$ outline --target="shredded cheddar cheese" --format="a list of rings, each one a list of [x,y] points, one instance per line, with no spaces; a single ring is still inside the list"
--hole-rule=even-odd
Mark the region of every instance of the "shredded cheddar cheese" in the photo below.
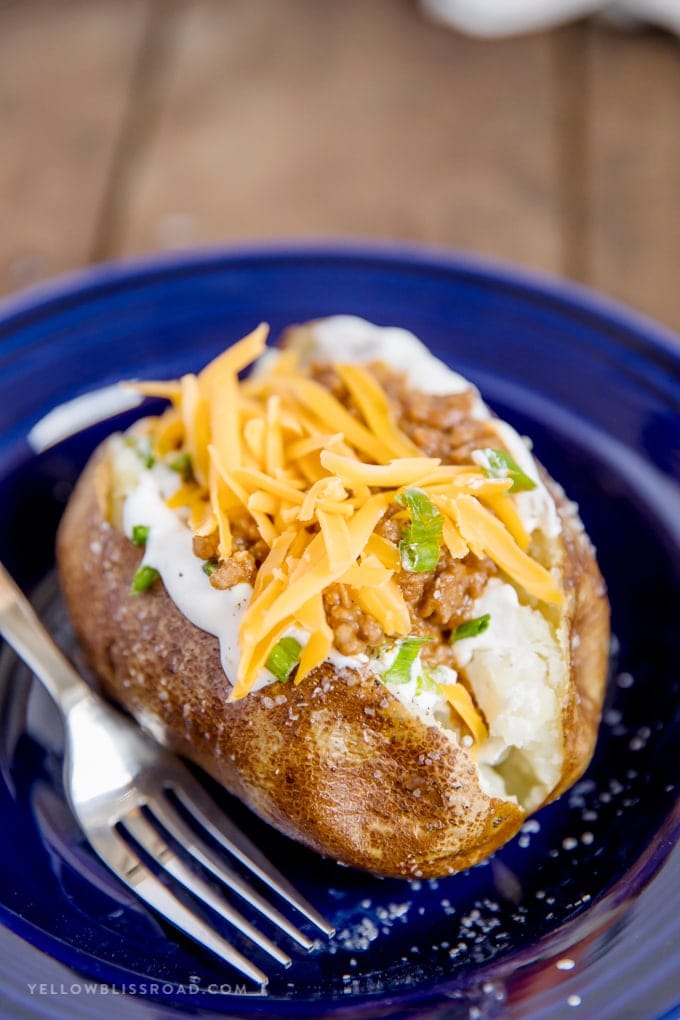
[[[402,567],[400,548],[375,530],[391,505],[395,520],[408,523],[408,510],[393,505],[408,487],[425,493],[442,521],[440,543],[454,559],[469,555],[488,556],[512,581],[536,599],[559,605],[564,596],[552,574],[528,553],[530,542],[510,494],[511,479],[489,478],[478,464],[450,465],[425,455],[400,428],[385,392],[369,371],[359,365],[333,364],[351,397],[353,413],[300,369],[295,352],[285,351],[243,382],[238,376],[264,353],[268,328],[261,326],[210,363],[199,375],[185,375],[177,382],[132,383],[143,394],[169,398],[172,406],[152,424],[151,446],[160,457],[180,451],[190,457],[191,472],[167,503],[186,517],[187,525],[200,538],[215,536],[220,560],[227,560],[234,551],[234,522],[247,513],[268,552],[260,566],[240,631],[240,665],[231,696],[232,701],[249,693],[276,642],[291,629],[309,634],[301,653],[295,680],[297,684],[330,655],[334,635],[325,614],[323,594],[334,582],[347,586],[358,606],[377,620],[388,638],[402,638],[413,630],[409,610],[396,577]],[[465,687],[440,684],[442,694],[479,743],[486,737],[486,727]]]
[[[469,692],[460,682],[453,684],[439,684],[439,689],[454,710],[463,720],[470,731],[475,742],[480,745],[488,736],[488,730],[484,721],[479,713]]]

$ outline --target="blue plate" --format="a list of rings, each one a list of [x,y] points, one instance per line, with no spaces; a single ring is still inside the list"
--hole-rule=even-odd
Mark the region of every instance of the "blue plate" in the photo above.
[[[440,882],[379,881],[317,857],[272,831],[224,796],[227,806],[320,909],[336,922],[338,935],[287,970],[273,974],[267,999],[249,994],[238,977],[165,928],[117,885],[86,847],[65,805],[60,779],[62,741],[58,715],[6,650],[0,665],[0,977],[5,1015],[19,1016],[140,1015],[319,1016],[538,1017],[652,1017],[676,1015],[680,992],[674,952],[680,940],[676,902],[680,857],[672,852],[680,821],[676,808],[680,641],[677,590],[680,560],[680,342],[650,323],[574,288],[420,249],[325,247],[220,252],[103,268],[5,303],[0,312],[0,555],[68,648],[70,639],[52,575],[54,531],[75,477],[102,435],[129,422],[140,411],[128,411],[44,449],[33,428],[56,405],[130,375],[170,377],[197,367],[264,318],[275,335],[292,322],[342,312],[412,329],[442,358],[475,381],[498,412],[534,438],[537,455],[579,504],[610,588],[616,641],[605,713],[594,762],[575,789],[530,821],[516,839],[482,866]],[[125,1004],[112,990],[128,992]]]

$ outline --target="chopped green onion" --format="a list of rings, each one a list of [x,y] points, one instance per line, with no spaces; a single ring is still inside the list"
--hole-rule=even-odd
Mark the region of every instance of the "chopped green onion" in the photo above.
[[[466,621],[459,625],[451,635],[450,640],[451,643],[461,639],[477,636],[487,630],[491,617],[489,613],[482,616]]]
[[[147,469],[151,469],[155,463],[155,458],[152,453],[150,440],[146,437],[138,438],[126,435],[125,440],[126,444],[133,449],[136,454],[144,464]]]
[[[410,637],[400,642],[396,657],[390,666],[383,675],[383,681],[387,683],[408,683],[411,678],[411,669],[423,645],[430,642],[432,638]]]
[[[402,567],[409,572],[422,572],[433,570],[438,564],[443,525],[443,517],[426,494],[417,488],[408,488],[395,498],[398,505],[408,507],[412,523],[406,528],[400,541],[399,546]]]
[[[193,479],[193,465],[191,455],[186,452],[180,452],[173,460],[169,462],[169,467],[180,475],[183,481],[187,482]]]
[[[134,545],[139,546],[145,545],[150,531],[149,526],[141,525],[134,525],[132,531],[132,541]]]
[[[420,695],[425,691],[433,693],[439,693],[439,686],[434,676],[429,671],[425,671],[420,675],[418,677],[416,683],[416,694]]]
[[[488,465],[485,469],[485,474],[491,478],[511,478],[513,483],[508,492],[514,492],[525,490],[532,490],[536,488],[536,482],[526,474],[522,470],[511,455],[502,450],[488,448],[481,451],[485,456]]]
[[[159,572],[154,567],[147,565],[143,565],[137,571],[132,581],[131,590],[132,594],[138,594],[143,592],[150,588],[159,576]]]
[[[218,566],[218,561],[215,559],[210,559],[203,562],[202,569],[207,576],[209,577],[217,570]]]
[[[265,666],[276,678],[280,682],[287,682],[293,670],[298,663],[302,647],[300,643],[293,637],[283,637],[272,648],[265,662]]]

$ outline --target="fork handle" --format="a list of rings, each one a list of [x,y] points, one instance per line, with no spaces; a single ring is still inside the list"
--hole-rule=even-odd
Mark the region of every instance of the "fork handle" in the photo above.
[[[37,616],[28,600],[15,583],[4,566],[0,562],[0,633],[29,667],[64,712],[68,711],[75,703],[91,693],[89,687],[74,669],[53,640]]]

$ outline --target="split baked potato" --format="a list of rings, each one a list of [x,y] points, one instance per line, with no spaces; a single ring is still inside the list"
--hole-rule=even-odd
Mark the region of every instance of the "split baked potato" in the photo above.
[[[104,690],[167,746],[193,760],[279,830],[339,862],[385,876],[437,877],[468,868],[513,837],[529,814],[560,795],[584,772],[593,752],[604,693],[609,637],[606,589],[576,509],[533,459],[523,439],[489,412],[474,388],[439,362],[410,334],[343,316],[290,329],[280,349],[263,351],[267,331],[258,329],[202,371],[176,382],[138,384],[143,393],[170,399],[168,411],[104,442],[77,483],[58,532],[57,553],[61,582],[74,627]],[[238,374],[255,360],[255,369],[244,381]]]

